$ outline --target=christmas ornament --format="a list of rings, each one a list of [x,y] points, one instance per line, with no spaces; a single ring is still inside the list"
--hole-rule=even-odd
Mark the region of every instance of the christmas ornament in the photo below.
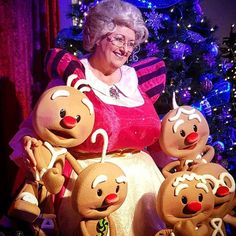
[[[170,46],[170,50],[172,58],[176,60],[181,59],[183,58],[185,49],[185,45],[184,44],[177,41],[178,42],[173,43],[175,44]]]
[[[176,41],[173,45],[170,46],[170,53],[171,51],[172,58],[177,60],[180,59],[184,59],[182,58],[186,55],[189,55],[191,52],[192,51],[190,46],[186,44]]]
[[[203,99],[205,100],[202,100],[200,104],[201,104],[202,110],[206,116],[210,117],[211,115],[212,117],[212,108],[208,100],[207,99]]]
[[[220,106],[229,102],[230,97],[231,85],[229,82],[224,81],[222,82],[215,83],[214,88],[214,89],[209,92],[206,96],[207,99],[210,103],[212,107]]]
[[[151,43],[147,43],[146,45],[147,57],[149,57],[153,56],[159,52],[159,49],[156,43],[152,42]]]
[[[207,143],[210,144],[212,143],[213,139],[212,135],[209,135]]]
[[[216,61],[215,60],[215,56],[214,56],[210,53],[207,53],[203,54],[203,59],[205,62],[209,67],[213,67],[215,65]]]
[[[221,153],[225,150],[225,146],[224,143],[220,141],[217,141],[212,144],[212,145],[214,148],[216,153]]]
[[[190,30],[187,30],[186,35],[187,33],[187,39],[193,43],[198,43],[203,42],[207,39],[205,38],[198,33],[195,32]]]
[[[144,15],[145,15],[147,19],[146,24],[147,26],[152,28],[154,31],[155,35],[158,35],[158,31],[159,29],[163,29],[164,27],[162,23],[163,21],[163,15],[162,13],[158,13],[154,10],[156,9],[151,9],[153,10],[149,13],[144,13]]]
[[[200,83],[201,82],[207,79],[211,80],[216,77],[215,74],[211,73],[204,73],[206,74],[202,74],[199,78]]]
[[[224,73],[227,73],[228,70],[232,68],[234,64],[229,62],[227,61],[229,60],[223,59],[222,64],[222,69]]]
[[[202,80],[200,83],[202,92],[206,94],[207,93],[211,91],[213,87],[212,81],[206,78],[207,79]]]
[[[210,54],[214,57],[216,57],[217,56],[219,51],[218,46],[215,42],[211,42],[208,47]]]

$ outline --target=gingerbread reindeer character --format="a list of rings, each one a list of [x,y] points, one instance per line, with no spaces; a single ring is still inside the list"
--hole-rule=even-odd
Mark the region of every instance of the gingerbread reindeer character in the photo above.
[[[214,205],[214,195],[211,188],[210,184],[206,181],[204,177],[189,171],[180,171],[168,176],[164,181],[161,186],[158,194],[156,202],[157,212],[162,219],[166,224],[167,228],[160,231],[155,235],[157,236],[209,236],[208,231],[207,223],[205,222],[212,212]]]
[[[24,136],[24,139],[26,144],[25,148],[29,154],[33,154],[36,164],[35,179],[27,181],[23,188],[14,201],[9,210],[9,215],[32,223],[37,219],[44,225],[43,220],[38,219],[41,217],[40,213],[44,213],[41,206],[47,201],[52,194],[58,194],[64,183],[64,177],[62,174],[67,148],[76,146],[84,142],[92,132],[95,117],[94,112],[93,105],[83,92],[89,89],[87,86],[78,90],[77,88],[82,84],[87,84],[85,80],[80,80],[75,87],[70,87],[70,83],[76,75],[72,75],[68,77],[68,82],[67,86],[56,86],[45,91],[40,97],[32,113],[32,119],[33,127],[37,137]],[[49,213],[54,212],[50,208]],[[49,219],[44,220],[48,222]]]
[[[128,185],[126,176],[121,168],[113,163],[104,161],[108,142],[108,138],[106,132],[102,129],[97,129],[92,136],[92,142],[95,142],[98,134],[102,135],[104,139],[104,146],[101,161],[94,163],[83,169],[80,166],[73,156],[68,153],[67,158],[78,176],[72,191],[72,204],[73,208],[78,214],[78,226],[73,235],[76,236],[84,236],[105,235],[115,236],[120,234],[116,230],[115,222],[112,221],[111,213],[117,210],[122,204],[126,198]]]
[[[207,220],[209,231],[209,236],[227,236],[224,223],[223,219],[226,215],[231,213],[232,209],[236,207],[235,188],[235,181],[232,175],[222,166],[218,164],[214,163],[209,163],[193,166],[193,171],[203,176],[211,185],[214,196],[214,208],[210,216]],[[236,217],[234,216],[235,221]]]
[[[159,140],[161,148],[163,152],[170,156],[175,157],[179,160],[174,161],[166,165],[163,169],[163,173],[165,176],[170,173],[171,169],[175,169],[176,171],[187,170],[191,164],[204,163],[210,162],[214,156],[214,148],[207,144],[209,133],[209,127],[207,122],[202,113],[196,109],[190,106],[177,106],[175,99],[175,95],[173,95],[173,110],[169,111],[164,117],[162,121],[161,130],[161,135]]]

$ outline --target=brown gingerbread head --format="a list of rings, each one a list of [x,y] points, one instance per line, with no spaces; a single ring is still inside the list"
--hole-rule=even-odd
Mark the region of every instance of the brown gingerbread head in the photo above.
[[[49,142],[53,146],[67,147],[71,147],[76,146],[82,143],[89,136],[92,131],[93,126],[95,117],[92,103],[89,100],[86,95],[79,90],[73,87],[65,86],[58,86],[47,90],[41,95],[35,107],[33,114],[33,126],[35,131],[41,140]]]
[[[214,196],[210,186],[204,178],[203,176],[187,171],[180,171],[168,176],[164,181],[161,186],[159,190],[156,203],[157,211],[159,215],[163,220],[166,223],[167,227],[174,230],[177,224],[182,224],[187,221],[191,223],[192,227],[191,232],[195,233],[190,235],[201,235],[197,233],[201,231],[201,225],[211,214],[213,209],[214,203]],[[199,229],[196,231],[196,227]]]
[[[174,108],[165,115],[162,121],[161,129],[161,133],[159,141],[162,151],[166,154],[173,157],[177,158],[180,163],[176,168],[176,170],[187,170],[190,164],[205,163],[210,162],[214,156],[214,148],[208,145],[207,144],[209,133],[209,127],[207,122],[205,118],[201,112],[194,108],[190,106],[178,106],[175,101],[175,96],[173,99],[173,106]],[[168,172],[168,169],[171,165],[172,169],[173,167],[172,163],[164,168],[164,172]],[[166,176],[166,173],[163,174]]]
[[[181,106],[168,112],[165,116],[162,121],[161,135],[159,140],[162,150],[167,154],[174,157],[186,159],[191,159],[195,158],[200,154],[201,154],[207,142],[209,134],[209,129],[208,124],[206,120],[202,114],[196,109],[189,106]]]
[[[193,171],[198,174],[203,175],[206,180],[210,183],[214,196],[214,208],[211,217],[218,217],[222,218],[228,213],[231,211],[233,206],[232,203],[234,199],[235,193],[235,181],[232,175],[222,166],[216,163],[208,163],[206,164],[205,164],[194,166]]]

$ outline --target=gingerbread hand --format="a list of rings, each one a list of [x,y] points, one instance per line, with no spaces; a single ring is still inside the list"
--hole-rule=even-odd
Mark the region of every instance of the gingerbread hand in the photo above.
[[[186,221],[181,221],[175,224],[174,229],[174,235],[177,236],[190,236],[188,235],[195,236],[208,236],[208,229],[206,225],[204,224],[202,224],[198,227],[197,227],[189,220],[184,220]]]
[[[34,148],[40,146],[38,145],[42,145],[42,143],[41,141],[29,136],[24,136],[23,138],[23,142],[24,148],[27,154],[28,155],[23,158],[25,158],[24,162],[25,162],[27,168],[31,170],[32,172],[36,172],[36,168],[37,164],[36,159],[33,152]]]
[[[234,227],[236,227],[236,216],[235,212],[231,212],[233,213],[228,214],[223,218],[224,222],[225,222],[233,226]]]
[[[157,236],[173,236],[174,234],[172,229],[163,229],[159,231],[154,235]]]
[[[46,188],[49,192],[53,194],[57,194],[61,189],[64,183],[65,179],[63,175],[61,174],[57,168],[51,168],[47,170],[45,170],[47,171],[43,174],[42,179]]]

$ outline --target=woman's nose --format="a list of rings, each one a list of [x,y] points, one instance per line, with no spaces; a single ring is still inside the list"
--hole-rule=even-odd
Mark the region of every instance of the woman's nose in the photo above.
[[[122,51],[126,53],[130,52],[128,47],[127,43],[124,43],[122,47],[121,48]]]

